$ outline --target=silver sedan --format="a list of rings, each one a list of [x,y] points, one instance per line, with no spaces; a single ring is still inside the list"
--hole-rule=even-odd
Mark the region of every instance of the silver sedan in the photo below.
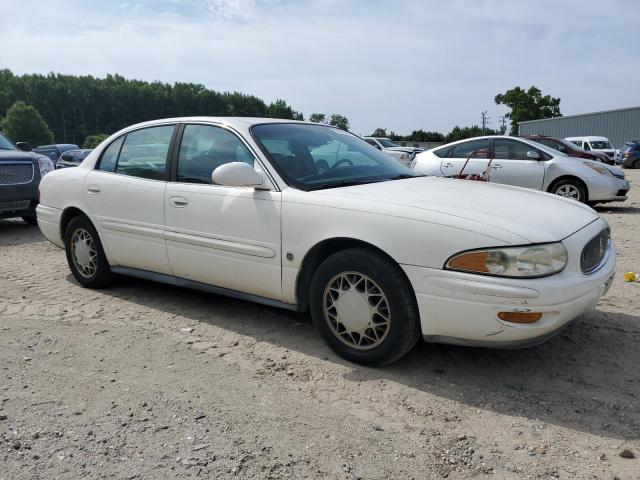
[[[598,162],[571,157],[541,144],[518,137],[500,136],[486,136],[455,142],[420,153],[416,157],[411,168],[418,173],[457,178],[463,170],[463,176],[472,175],[483,175],[492,182],[540,190],[566,197],[585,203],[592,204],[626,200],[630,185],[621,169]]]

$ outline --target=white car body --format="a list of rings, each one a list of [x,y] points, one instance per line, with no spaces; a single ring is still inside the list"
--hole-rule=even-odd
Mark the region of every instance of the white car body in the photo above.
[[[621,168],[589,160],[571,157],[537,142],[519,137],[499,136],[486,136],[462,140],[432,149],[417,155],[412,165],[414,171],[423,174],[453,178],[459,175],[467,159],[467,150],[475,150],[467,145],[487,145],[487,151],[482,153],[481,158],[471,157],[462,174],[482,174],[486,169],[490,157],[496,153],[492,148],[496,141],[517,145],[514,149],[504,149],[504,152],[517,151],[522,154],[517,158],[505,158],[509,155],[497,155],[488,170],[489,182],[505,184],[556,193],[555,188],[561,181],[573,179],[583,185],[586,190],[586,198],[580,198],[583,202],[596,203],[626,200],[630,186]],[[534,151],[540,158],[529,158],[524,154]]]
[[[619,160],[619,150],[618,152],[612,147],[608,138],[601,136],[584,136],[580,137],[567,137],[566,140],[573,143],[586,151],[593,151],[605,153],[610,159]],[[602,145],[606,148],[601,148]]]
[[[383,137],[362,137],[366,142],[387,154],[397,159],[407,166],[409,166],[417,153],[424,151],[424,149],[415,147],[389,146],[386,145],[395,145],[389,138]]]
[[[513,187],[425,177],[303,192],[286,184],[250,132],[252,125],[295,122],[264,119],[196,117],[147,122],[118,132],[97,147],[77,168],[53,171],[42,180],[37,223],[47,239],[64,249],[64,229],[71,216],[85,214],[96,228],[113,272],[216,292],[294,310],[306,310],[305,266],[320,247],[333,248],[354,243],[384,254],[405,273],[417,303],[421,333],[428,340],[472,345],[515,346],[537,342],[556,332],[577,316],[594,308],[611,283],[616,257],[613,244],[602,245],[604,256],[596,269],[588,274],[581,272],[580,255],[587,243],[609,226],[590,208],[573,201],[538,192]],[[254,170],[263,181],[259,188],[205,185],[145,179],[93,169],[104,150],[117,138],[138,128],[164,124],[201,124],[218,126],[238,136],[255,157]],[[477,248],[542,244],[561,241],[568,253],[568,262],[561,272],[542,278],[504,278],[448,270],[443,267],[452,255]],[[543,314],[537,323],[519,324],[501,320],[497,312],[521,312],[533,309]]]

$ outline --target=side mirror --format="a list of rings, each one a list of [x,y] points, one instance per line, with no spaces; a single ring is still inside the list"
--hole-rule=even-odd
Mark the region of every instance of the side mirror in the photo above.
[[[539,153],[537,151],[529,150],[531,151],[527,151],[527,158],[531,159],[538,160],[541,158]]]
[[[258,187],[262,186],[264,181],[262,174],[256,172],[252,166],[243,162],[232,162],[220,166],[215,169],[212,174],[212,179],[215,184],[227,186],[240,187]]]
[[[26,142],[17,142],[16,145],[19,150],[27,152],[31,152],[33,149],[30,143]]]

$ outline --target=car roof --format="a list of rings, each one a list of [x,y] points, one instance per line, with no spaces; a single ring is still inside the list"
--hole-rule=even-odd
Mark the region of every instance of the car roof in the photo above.
[[[232,127],[240,127],[245,128],[261,124],[270,124],[283,123],[315,125],[333,128],[338,128],[333,126],[314,122],[285,119],[258,117],[238,117],[216,116],[192,116],[190,117],[178,117],[164,118],[143,122],[128,126],[121,131],[123,131],[142,127],[155,125],[161,123],[170,123],[174,122],[178,123],[199,122],[210,122],[223,124]]]
[[[601,136],[579,136],[575,137],[566,137],[566,140],[572,141],[573,140],[595,141],[609,141],[609,139],[605,137]]]

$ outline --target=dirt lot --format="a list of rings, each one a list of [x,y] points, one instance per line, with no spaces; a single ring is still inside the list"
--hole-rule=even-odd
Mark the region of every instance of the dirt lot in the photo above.
[[[610,221],[618,251],[618,277],[597,311],[584,316],[548,343],[528,350],[502,351],[420,344],[408,357],[392,366],[378,369],[364,368],[344,362],[329,351],[314,332],[308,317],[225,298],[137,280],[126,280],[105,292],[80,289],[69,273],[63,251],[44,241],[37,228],[15,221],[0,220],[0,479],[55,478],[364,478],[581,478],[640,479],[640,284],[623,284],[622,271],[640,269],[640,171],[626,171],[635,186],[630,201],[598,209]],[[619,456],[627,448],[636,459]]]

